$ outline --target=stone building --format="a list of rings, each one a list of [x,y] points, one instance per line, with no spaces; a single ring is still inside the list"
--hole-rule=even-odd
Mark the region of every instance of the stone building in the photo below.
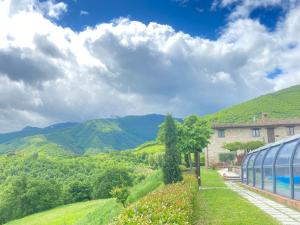
[[[239,124],[228,124],[218,125],[216,124],[212,126],[214,132],[210,140],[210,143],[207,148],[205,152],[206,159],[205,163],[207,167],[211,166],[219,162],[219,153],[230,152],[222,147],[226,143],[239,142],[258,141],[262,141],[266,143],[271,143],[296,134],[300,134],[300,119],[296,119],[272,120],[267,118],[267,114],[263,114],[263,119],[251,123]]]

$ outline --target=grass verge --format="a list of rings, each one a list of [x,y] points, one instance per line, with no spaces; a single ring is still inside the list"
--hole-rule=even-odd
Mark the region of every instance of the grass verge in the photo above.
[[[202,169],[202,179],[203,187],[206,187],[208,189],[201,189],[197,194],[194,205],[194,211],[193,220],[195,225],[278,225],[278,222],[242,197],[237,193],[227,188],[222,179],[215,170],[208,170]],[[215,189],[214,187],[219,187]]]

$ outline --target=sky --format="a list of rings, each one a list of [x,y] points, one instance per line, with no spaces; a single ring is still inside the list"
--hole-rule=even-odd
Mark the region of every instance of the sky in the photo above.
[[[42,0],[0,0],[0,133],[21,129],[26,126],[36,126],[41,127],[60,122],[68,121],[79,122],[97,118],[156,113],[171,113],[175,116],[182,117],[190,114],[205,115],[269,92],[275,91],[300,83],[300,0],[123,0]]]

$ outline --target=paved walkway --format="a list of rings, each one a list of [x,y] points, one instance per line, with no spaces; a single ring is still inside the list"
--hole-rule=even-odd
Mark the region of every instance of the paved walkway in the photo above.
[[[300,225],[300,212],[297,211],[289,208],[276,202],[262,196],[246,189],[233,182],[226,182],[226,184],[229,188],[238,193],[259,208],[268,214],[276,219],[280,222],[285,225]]]

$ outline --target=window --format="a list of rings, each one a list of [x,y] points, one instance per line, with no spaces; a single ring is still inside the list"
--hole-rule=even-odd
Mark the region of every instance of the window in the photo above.
[[[225,137],[225,130],[223,129],[219,130],[218,131],[218,137],[223,137],[221,138]]]
[[[287,127],[287,134],[290,136],[294,135],[294,127]]]
[[[258,128],[253,128],[252,131],[252,136],[255,137],[260,137],[260,129]]]

